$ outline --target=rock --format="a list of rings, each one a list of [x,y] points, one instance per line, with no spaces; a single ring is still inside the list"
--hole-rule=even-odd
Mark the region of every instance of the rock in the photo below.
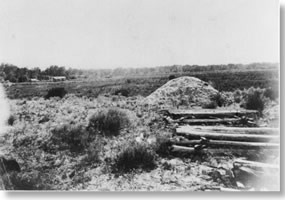
[[[143,100],[143,104],[152,105],[162,105],[166,107],[179,107],[180,105],[185,106],[202,106],[205,102],[209,102],[212,96],[217,94],[219,92],[211,86],[207,84],[203,81],[197,78],[193,77],[182,77],[171,80],[161,87],[159,88]]]

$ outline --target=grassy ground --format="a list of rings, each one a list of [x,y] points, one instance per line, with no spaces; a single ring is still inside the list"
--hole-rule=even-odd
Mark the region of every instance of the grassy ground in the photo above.
[[[10,100],[13,119],[10,123],[9,131],[3,136],[1,142],[3,154],[18,161],[22,171],[18,174],[12,173],[11,179],[15,189],[85,190],[108,191],[150,191],[196,191],[215,190],[222,187],[234,187],[230,171],[232,161],[241,155],[230,152],[225,152],[219,155],[201,154],[186,156],[180,156],[169,154],[164,154],[157,149],[163,148],[163,143],[159,143],[159,138],[166,139],[173,134],[173,127],[165,124],[156,107],[150,107],[142,105],[143,97],[98,96],[97,98],[80,97],[70,94],[61,99],[55,97],[48,100],[36,97],[30,99]],[[105,136],[97,135],[88,144],[82,143],[88,126],[90,117],[101,109],[116,108],[123,112],[129,120],[128,124],[120,129],[119,136]],[[115,167],[120,154],[128,147],[142,145],[147,148],[154,160],[154,167],[145,170],[143,165],[127,172],[117,171]],[[77,141],[84,147],[76,150],[67,144],[71,136],[74,140],[72,144],[79,148]],[[69,133],[63,126],[76,127],[72,130],[75,135],[60,136]],[[255,151],[254,152],[243,156],[258,159]],[[258,156],[270,155],[267,151],[258,155]],[[55,133],[59,133],[60,137],[55,137]],[[78,128],[78,124],[84,129]],[[268,159],[274,160],[274,156]]]

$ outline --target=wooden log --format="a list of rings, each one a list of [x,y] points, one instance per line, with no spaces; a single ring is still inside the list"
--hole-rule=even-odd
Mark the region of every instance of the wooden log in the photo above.
[[[240,165],[249,167],[258,168],[276,169],[277,170],[279,169],[279,165],[273,164],[264,163],[253,161],[244,160],[240,159],[236,159],[234,162],[234,165]]]
[[[178,121],[181,123],[185,123],[190,125],[194,125],[209,124],[227,124],[238,123],[242,120],[239,118],[225,118],[221,119],[183,119]]]
[[[173,145],[171,146],[171,150],[172,152],[187,153],[194,153],[198,151],[193,147],[187,147],[175,145]]]
[[[279,144],[275,143],[271,143],[253,142],[244,142],[234,141],[214,140],[210,140],[206,142],[204,142],[201,140],[188,140],[178,141],[172,140],[171,143],[176,145],[185,146],[203,145],[204,143],[207,147],[214,148],[235,148],[254,149],[279,149]]]
[[[239,116],[237,117],[245,116],[256,117],[259,115],[258,111],[254,110],[216,110],[205,109],[201,110],[168,110],[168,113],[169,115],[174,117],[175,118],[185,117],[192,118],[197,118],[195,119],[202,118],[216,117],[219,118],[234,117]]]
[[[259,152],[259,150],[255,149],[247,149],[237,148],[233,149],[223,148],[219,148],[213,149],[215,148],[196,149],[193,147],[188,147],[176,145],[172,145],[171,148],[171,152],[178,154],[192,154],[200,152],[201,153],[220,154],[231,154],[244,155],[249,153],[254,154]],[[271,149],[270,152],[272,153],[276,153],[276,149]]]
[[[217,126],[181,126],[178,128],[183,128],[183,130],[194,131],[210,132],[217,133],[226,133],[230,134],[234,133],[243,134],[255,134],[274,135],[279,135],[280,131],[281,130],[277,128],[263,127],[235,127]]]
[[[172,145],[171,148],[171,152],[176,153],[180,153],[191,154],[199,152],[204,153],[208,152],[212,154],[222,154],[226,153],[237,154],[242,155],[250,153],[258,153],[259,151],[260,150],[252,149],[247,149],[237,148],[233,149],[223,148],[210,148],[200,149],[198,150],[193,147],[188,147],[176,145]],[[270,152],[275,153],[276,153],[276,149],[271,149]]]
[[[279,136],[271,135],[263,135],[243,134],[233,134],[217,133],[196,131],[192,131],[186,130],[182,128],[177,128],[176,130],[176,134],[178,135],[182,135],[190,139],[199,139],[202,137],[204,137],[208,139],[219,140],[239,141],[252,142],[279,142]]]

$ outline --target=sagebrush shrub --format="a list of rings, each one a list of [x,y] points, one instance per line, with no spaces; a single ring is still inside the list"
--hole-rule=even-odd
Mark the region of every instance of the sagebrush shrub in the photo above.
[[[261,113],[263,110],[265,106],[265,101],[266,101],[263,94],[264,92],[263,90],[259,88],[255,88],[251,87],[252,88],[249,88],[245,97],[245,100],[243,104],[243,107],[246,109],[258,110]]]
[[[156,165],[155,160],[155,152],[149,147],[146,144],[134,142],[130,143],[120,152],[115,160],[114,169],[114,171],[121,172],[129,172],[135,169],[149,170],[153,169]]]
[[[16,119],[14,115],[10,115],[8,119],[8,125],[13,126],[14,123]]]
[[[242,99],[242,91],[239,89],[238,89],[234,91],[233,96],[234,100],[236,103],[240,103]]]
[[[175,75],[170,75],[168,78],[168,80],[171,80],[176,78]]]
[[[212,95],[210,98],[211,101],[216,102],[217,106],[218,106],[220,107],[225,105],[226,103],[226,97],[220,93],[219,93]]]
[[[171,134],[169,134],[161,133],[156,136],[156,141],[154,145],[153,144],[153,148],[158,155],[164,156],[168,156],[170,153],[170,148],[169,148],[171,144],[170,140],[171,136]]]
[[[120,90],[116,90],[114,94],[116,95],[120,95],[119,94],[123,96],[128,97],[130,92],[126,89],[118,89]]]
[[[64,88],[60,88],[60,87],[58,88],[53,88],[49,90],[48,91],[48,92],[45,97],[45,99],[49,99],[51,97],[58,97],[63,98],[67,93],[67,92]]]
[[[86,156],[82,161],[83,164],[89,164],[98,163],[100,161],[100,157],[102,148],[103,147],[102,142],[100,137],[96,137],[89,145],[86,150]]]
[[[84,126],[80,124],[78,125],[74,125],[66,123],[51,130],[52,134],[52,138],[54,142],[60,143],[62,149],[64,146],[72,151],[81,151],[88,146],[87,142],[88,138],[88,134],[85,127]]]
[[[91,135],[96,135],[96,134],[108,136],[116,136],[120,134],[121,129],[122,129],[128,125],[130,121],[126,113],[122,110],[115,108],[112,108],[108,109],[103,109],[92,115],[89,120],[88,130]]]

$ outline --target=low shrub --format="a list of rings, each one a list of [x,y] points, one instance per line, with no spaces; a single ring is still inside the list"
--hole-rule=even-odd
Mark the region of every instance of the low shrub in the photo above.
[[[96,113],[91,116],[89,120],[88,130],[91,135],[95,135],[100,134],[98,135],[112,136],[116,136],[120,134],[121,129],[122,129],[128,125],[130,121],[126,113],[123,111],[119,109],[115,108],[112,108],[107,110],[105,109],[100,110]]]
[[[234,91],[233,94],[234,102],[239,103],[241,102],[242,98],[242,91],[239,89],[238,89]]]
[[[118,90],[117,90],[113,93],[116,95],[121,95],[127,97],[129,96],[129,91],[126,89],[120,89]]]
[[[171,144],[170,142],[171,134],[170,134],[161,133],[156,136],[156,141],[153,147],[154,150],[158,155],[163,156],[168,156],[170,153],[170,148],[169,148]]]
[[[146,144],[134,142],[130,143],[120,152],[115,160],[114,169],[114,171],[119,172],[129,172],[136,169],[149,170],[153,169],[156,165],[155,160],[155,152],[149,147]]]
[[[176,78],[175,75],[170,75],[168,78],[168,80],[171,80]]]
[[[103,146],[102,147],[102,142],[100,138],[101,137],[98,137],[91,142],[86,150],[86,157],[82,160],[82,164],[92,164],[100,162],[101,151]]]
[[[247,90],[247,93],[244,99],[244,103],[243,101],[242,106],[243,107],[246,109],[258,110],[261,114],[265,106],[266,99],[264,97],[264,90],[263,90],[259,88],[254,88],[252,87]]]
[[[53,88],[49,90],[48,91],[48,92],[46,96],[45,95],[45,99],[49,99],[51,97],[56,97],[63,98],[67,93],[67,91],[63,88]]]
[[[85,127],[82,124],[76,125],[66,123],[51,130],[52,134],[52,139],[55,143],[59,143],[61,148],[65,149],[66,148],[71,150],[72,151],[81,151],[88,146],[87,141],[89,138],[88,134]]]
[[[211,96],[210,99],[211,101],[216,102],[217,106],[221,107],[225,105],[226,105],[226,101],[227,101],[225,96],[220,93],[218,93],[216,94]]]
[[[8,119],[8,124],[9,126],[13,126],[14,123],[16,119],[14,115],[10,115]]]
[[[202,108],[207,109],[216,109],[218,105],[217,105],[216,101],[207,101],[209,102],[205,102],[202,106]]]

